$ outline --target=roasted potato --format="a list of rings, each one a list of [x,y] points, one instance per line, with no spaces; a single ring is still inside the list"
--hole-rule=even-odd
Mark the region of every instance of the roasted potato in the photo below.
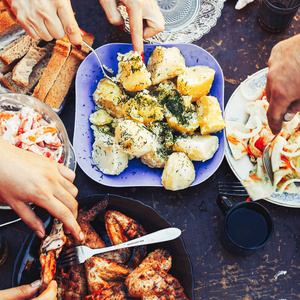
[[[97,136],[99,137],[94,141],[93,145],[92,156],[93,160],[99,169],[105,174],[112,175],[117,175],[124,171],[123,170],[127,168],[128,164],[128,155],[117,148],[114,139],[114,137],[108,134],[103,133]]]
[[[93,98],[96,105],[106,110],[114,117],[118,118],[122,118],[124,117],[122,107],[122,105],[126,98],[126,96],[118,85],[112,81],[106,78],[102,78],[99,82],[95,91],[93,95]]]
[[[107,111],[103,109],[99,109],[90,115],[89,119],[91,123],[96,125],[101,126],[111,123],[113,119]]]
[[[173,151],[180,152],[184,152],[191,160],[198,161],[205,161],[213,157],[213,156],[219,147],[219,140],[217,136],[209,135],[203,135],[196,133],[190,136],[183,136],[176,138],[173,147]]]
[[[189,159],[185,153],[179,152],[175,152],[170,155],[166,164],[163,171],[162,178],[162,183],[164,187],[168,190],[174,190],[172,191],[180,190],[184,189],[190,186],[190,185],[195,179],[195,171],[194,166],[190,159]]]
[[[152,150],[153,145],[155,137],[154,134],[149,131],[146,127],[141,124],[131,120],[126,120],[119,122],[115,130],[115,141],[120,150],[128,154],[133,155],[139,157]]]
[[[192,102],[196,101],[203,96],[208,94],[212,85],[214,78],[215,74],[215,70],[208,67],[199,65],[197,66],[186,68],[186,70],[178,76],[177,81],[177,88],[179,92],[183,95],[187,95],[192,96]]]
[[[220,105],[216,97],[210,96],[203,96],[196,102],[197,106],[198,120],[202,134],[209,134],[217,132],[221,130],[225,127],[225,122],[222,116],[222,112],[220,106]]]
[[[134,92],[141,91],[145,89],[151,85],[151,76],[142,60],[142,58],[137,52],[131,51],[123,55],[119,53],[118,58],[119,62],[118,67],[118,73],[117,77],[120,81],[126,91]]]
[[[165,80],[173,78],[177,76],[182,73],[186,69],[185,60],[179,49],[175,47],[167,48],[159,46],[154,49],[154,50],[149,59],[147,64],[147,68],[151,75],[152,84],[157,84]]]
[[[164,116],[164,111],[162,106],[155,97],[152,96],[147,93],[142,92],[137,94],[134,98],[129,99],[123,107],[124,111],[124,115],[128,118],[132,119],[132,120],[146,124],[157,121],[163,120]]]
[[[152,168],[163,168],[165,165],[168,159],[168,152],[165,146],[156,140],[153,144],[153,149],[145,154],[141,156],[141,162],[145,164]]]

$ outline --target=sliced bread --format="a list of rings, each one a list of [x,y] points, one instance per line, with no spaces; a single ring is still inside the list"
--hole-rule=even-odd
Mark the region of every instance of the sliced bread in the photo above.
[[[23,35],[18,39],[10,45],[6,47],[9,47],[5,51],[5,47],[1,52],[0,57],[3,62],[7,65],[8,65],[19,59],[25,55],[29,50],[30,47],[33,46],[37,45],[40,41],[41,40],[36,40],[31,37],[28,35]]]
[[[83,46],[81,51],[73,47],[70,54],[59,73],[44,102],[50,107],[55,109],[59,109],[70,88],[76,74],[78,68],[82,61],[90,51],[87,47]],[[94,36],[91,34],[86,34],[83,38],[85,42],[91,46],[94,40]]]
[[[40,79],[50,60],[53,54],[54,50],[54,44],[50,43],[45,47],[47,50],[47,52],[43,59],[34,67],[29,77],[29,81],[27,86],[25,87],[19,85],[12,80],[12,72],[9,72],[5,74],[5,75],[1,77],[0,81],[3,86],[14,92],[18,93],[27,94],[31,94],[34,88]]]
[[[32,96],[37,98],[43,102],[49,91],[56,79],[61,69],[70,53],[71,45],[69,41],[66,36],[61,40],[57,40],[54,48],[54,52],[39,82],[35,88]]]
[[[9,34],[19,29],[21,29],[21,25],[17,22],[16,18],[12,10],[8,9],[9,10],[5,10],[0,13],[0,38],[1,40],[4,36]]]
[[[7,65],[1,58],[2,53],[3,54],[18,43],[23,37],[22,36],[20,37],[9,44],[0,51],[0,71],[1,73],[5,73],[9,71],[13,68],[13,64],[11,64]]]
[[[27,53],[16,65],[13,69],[12,74],[12,80],[16,83],[24,87],[28,85],[29,81],[29,77],[32,71],[34,66],[38,64],[44,57],[46,54],[47,49],[45,48],[41,48],[36,46],[32,46]]]

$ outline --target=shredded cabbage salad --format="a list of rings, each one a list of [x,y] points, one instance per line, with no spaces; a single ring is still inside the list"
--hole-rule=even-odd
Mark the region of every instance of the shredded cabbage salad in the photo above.
[[[24,107],[18,111],[0,111],[0,136],[12,144],[18,147],[52,159],[60,163],[63,163],[63,148],[62,143],[57,133],[57,129],[54,122],[50,123],[43,119],[39,113],[28,107]]]
[[[243,181],[243,184],[252,199],[255,200],[267,197],[274,193],[298,193],[298,189],[294,182],[300,182],[300,117],[299,113],[289,122],[284,124],[280,133],[271,145],[271,162],[274,175],[274,185],[269,179],[263,167],[262,160],[262,155],[265,148],[274,136],[268,125],[266,113],[269,105],[264,92],[258,100],[251,100],[247,103],[245,111],[250,116],[245,124],[239,122],[231,121],[226,121],[226,134],[233,157],[237,160],[247,155],[254,164],[254,166],[250,173],[248,178]]]

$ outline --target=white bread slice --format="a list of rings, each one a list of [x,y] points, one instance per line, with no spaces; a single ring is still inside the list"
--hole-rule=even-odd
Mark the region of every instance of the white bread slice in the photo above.
[[[3,48],[3,54],[1,50],[0,58],[6,65],[8,65],[19,59],[25,55],[29,50],[30,47],[33,46],[37,45],[40,41],[41,40],[36,40],[31,37],[28,35],[23,35],[18,40],[17,38],[16,43],[12,43],[11,47],[8,46],[8,49]]]
[[[27,53],[16,65],[13,69],[12,74],[12,80],[16,83],[24,87],[28,85],[29,81],[29,77],[32,71],[34,66],[42,60],[46,54],[47,49],[45,48],[41,48],[36,46],[32,46]]]
[[[27,94],[31,94],[34,88],[40,79],[50,60],[54,51],[53,48],[54,48],[54,44],[50,43],[45,46],[47,50],[47,52],[45,56],[33,69],[29,77],[29,82],[27,86],[23,87],[12,81],[12,72],[9,72],[5,74],[5,75],[1,77],[0,81],[3,86],[14,92],[18,93]]]
[[[56,45],[54,48],[54,52],[52,56],[37,85],[34,90],[32,96],[44,102],[45,99],[49,91],[56,79],[61,69],[70,53],[71,45],[66,35],[63,39],[56,41]]]
[[[1,58],[1,54],[2,55],[7,51],[14,46],[22,39],[23,39],[23,36],[20,37],[9,44],[3,48],[0,52],[0,72],[4,74],[5,73],[9,71],[13,68],[14,64],[7,65]]]
[[[72,83],[75,76],[78,68],[82,61],[90,50],[86,47],[82,47],[82,50],[78,50],[72,46],[72,50],[69,56],[60,71],[56,79],[44,101],[50,107],[55,109],[59,109],[61,104],[66,96]],[[85,34],[82,39],[91,46],[93,44],[94,36],[91,34]]]

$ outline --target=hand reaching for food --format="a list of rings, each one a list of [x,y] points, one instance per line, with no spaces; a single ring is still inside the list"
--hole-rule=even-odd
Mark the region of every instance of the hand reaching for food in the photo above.
[[[82,45],[82,39],[78,25],[75,19],[70,0],[65,0],[61,1],[57,0],[49,0],[45,1],[35,0],[29,0],[25,1],[19,0],[8,0],[17,17],[18,21],[25,30],[27,34],[36,39],[41,38],[46,41],[50,41],[54,38],[59,39],[63,38],[66,32],[70,41],[74,45]]]
[[[129,17],[129,24],[132,38],[132,42],[134,50],[141,54],[143,51],[143,38],[147,39],[164,30],[165,23],[164,18],[155,0],[123,0],[119,3],[125,6]],[[110,23],[117,26],[124,26],[124,21],[117,7],[118,3],[114,0],[99,0],[102,6]],[[143,25],[143,20],[146,20],[147,25],[144,29]]]
[[[300,49],[300,34],[279,43],[273,48],[268,62],[269,70],[267,77],[266,90],[266,94],[269,104],[269,108],[267,114],[269,126],[274,134],[279,133],[282,127],[282,121],[290,121],[293,117],[300,109],[300,59],[299,55]]]
[[[40,238],[45,237],[45,231],[43,223],[35,214],[30,207],[28,203],[34,203],[48,210],[53,216],[58,218],[65,226],[66,230],[72,234],[76,239],[80,240],[84,239],[79,226],[76,221],[78,204],[75,198],[77,194],[78,190],[73,184],[75,173],[69,168],[50,159],[16,147],[0,137],[0,168],[1,172],[0,179],[0,196],[22,219],[27,225],[33,229]]]
[[[33,283],[12,288],[0,291],[0,299],[13,300],[23,300],[27,299],[40,300],[54,300],[58,298],[56,298],[57,292],[57,285],[56,281],[52,281],[48,286],[47,288],[42,294],[35,298],[31,298],[37,293],[40,286],[41,281],[39,280],[38,280],[34,282]]]

